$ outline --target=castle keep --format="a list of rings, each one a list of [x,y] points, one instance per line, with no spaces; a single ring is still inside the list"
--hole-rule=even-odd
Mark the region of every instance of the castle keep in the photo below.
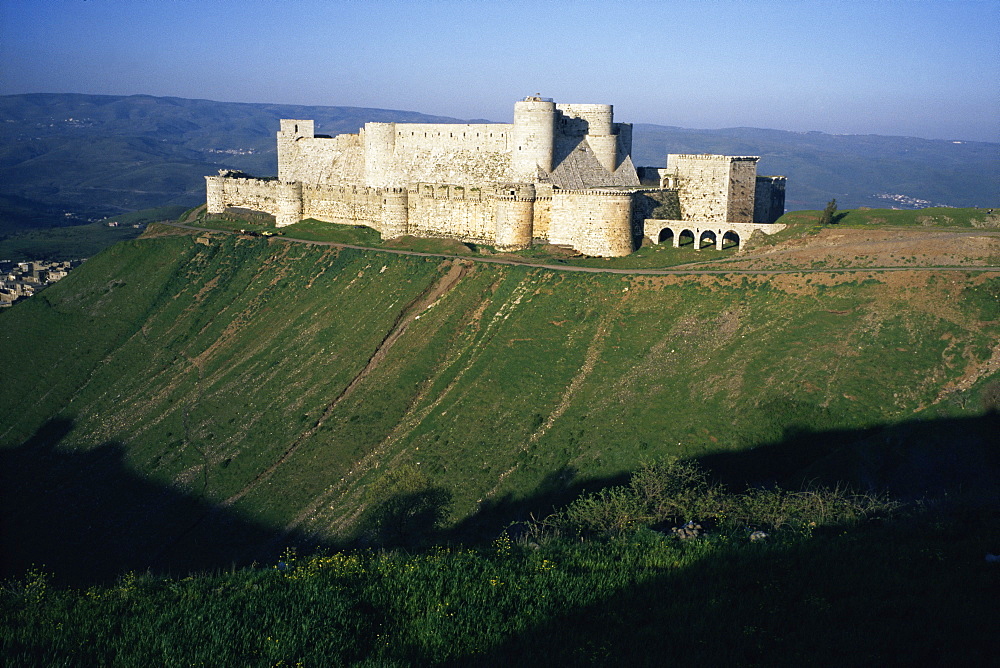
[[[207,212],[220,213],[231,206],[274,214],[278,227],[310,218],[326,222],[370,226],[387,239],[405,235],[447,237],[513,250],[527,248],[534,239],[567,246],[589,256],[620,256],[630,254],[647,235],[655,242],[691,236],[697,249],[707,239],[721,248],[724,238],[741,243],[755,228],[770,233],[784,208],[784,177],[756,177],[756,157],[705,155],[669,155],[667,168],[636,168],[631,161],[632,125],[614,122],[611,104],[559,104],[535,96],[515,103],[513,124],[450,124],[368,123],[356,134],[316,135],[312,120],[282,120],[277,137],[278,179],[260,179],[229,171],[207,177]]]

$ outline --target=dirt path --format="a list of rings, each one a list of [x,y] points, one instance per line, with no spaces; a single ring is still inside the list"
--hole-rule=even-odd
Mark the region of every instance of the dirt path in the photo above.
[[[305,240],[281,236],[272,237],[275,241],[360,250],[411,256],[544,269],[556,271],[632,275],[730,275],[735,274],[760,275],[835,273],[863,273],[877,271],[938,271],[987,272],[1000,271],[1000,266],[879,266],[814,268],[808,267],[789,269],[755,268],[696,268],[704,264],[712,266],[721,261],[709,261],[680,265],[672,269],[626,269],[545,264],[491,258],[379,248],[334,242]],[[774,250],[722,262],[742,262],[762,259],[779,252]],[[201,232],[228,233],[227,231],[199,227],[178,223],[164,223],[172,226]],[[964,237],[974,235],[1000,238],[1000,232],[984,231],[952,233]],[[787,249],[790,253],[795,249]]]
[[[320,429],[339,404],[352,394],[354,390],[382,361],[388,352],[415,319],[443,295],[450,291],[469,271],[469,264],[454,262],[450,267],[446,274],[433,283],[422,293],[403,308],[387,334],[371,356],[365,366],[337,396],[330,402],[314,425],[299,435],[280,457],[260,473],[242,489],[222,502],[219,507],[228,507],[252,491],[268,478],[299,449],[299,447]]]

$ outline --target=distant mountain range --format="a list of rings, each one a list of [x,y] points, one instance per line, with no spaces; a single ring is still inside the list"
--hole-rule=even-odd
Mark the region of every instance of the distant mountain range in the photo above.
[[[194,206],[204,200],[204,176],[227,167],[263,176],[276,174],[275,134],[280,118],[315,119],[318,132],[331,135],[355,131],[368,121],[457,123],[470,121],[406,111],[364,108],[237,103],[147,96],[109,96],[74,94],[25,94],[0,97],[0,234],[26,228],[71,224],[120,212],[166,205]],[[864,135],[834,135],[748,128],[698,130],[638,123],[634,129],[633,160],[637,165],[664,166],[666,153],[712,153],[761,156],[758,173],[788,176],[787,209],[820,209],[833,197],[841,208],[871,207],[919,208],[925,206],[1000,206],[1000,144]]]

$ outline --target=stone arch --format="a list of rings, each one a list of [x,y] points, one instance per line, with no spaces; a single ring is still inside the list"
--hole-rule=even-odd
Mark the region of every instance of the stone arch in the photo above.
[[[674,238],[675,234],[672,228],[666,227],[659,232],[658,237],[656,243],[661,243]]]
[[[729,247],[732,247],[732,243],[739,247],[742,245],[742,240],[741,235],[734,230],[728,230],[723,234],[722,239],[722,245],[724,249],[727,242],[731,242]]]
[[[698,235],[696,244],[694,248],[699,249],[705,245],[712,244],[716,244],[719,237],[718,233],[713,230],[701,230]]]
[[[690,243],[695,243],[696,237],[695,233],[693,230],[685,228],[680,231],[675,237],[674,244],[675,247],[679,247],[684,244],[683,239],[686,237],[690,239]]]

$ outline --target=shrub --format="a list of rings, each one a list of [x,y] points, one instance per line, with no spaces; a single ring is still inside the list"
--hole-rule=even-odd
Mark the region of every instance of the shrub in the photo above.
[[[659,525],[676,526],[691,522],[708,522],[724,530],[737,531],[762,527],[773,529],[791,528],[810,531],[816,526],[853,524],[864,520],[891,515],[900,505],[882,496],[854,493],[842,488],[811,488],[795,492],[781,489],[752,489],[740,494],[729,493],[724,487],[710,482],[706,472],[694,463],[673,459],[643,465],[632,477],[627,486],[613,487],[583,496],[556,513],[528,523],[527,534],[533,539],[573,536],[609,537]]]

